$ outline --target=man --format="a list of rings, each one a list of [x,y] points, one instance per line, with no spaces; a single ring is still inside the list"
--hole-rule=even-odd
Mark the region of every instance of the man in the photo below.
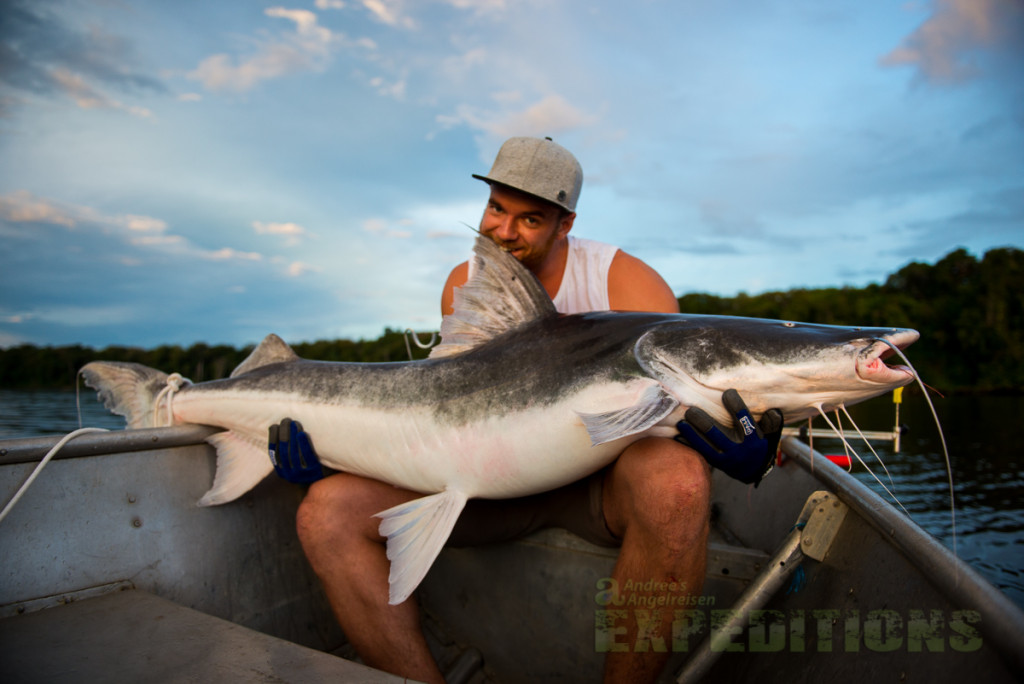
[[[613,575],[622,587],[626,581],[674,582],[697,595],[704,579],[710,503],[710,466],[696,450],[670,438],[646,438],[628,446],[611,466],[582,481],[548,493],[507,501],[469,501],[448,543],[466,545],[516,538],[545,526],[561,526],[597,544],[621,546]],[[664,280],[647,264],[613,247],[569,236],[582,183],[582,170],[572,154],[549,139],[512,138],[503,145],[488,176],[475,176],[491,186],[479,231],[503,247],[535,274],[562,314],[596,310],[625,310],[678,313],[678,301]],[[313,483],[297,514],[297,529],[305,552],[320,580],[343,631],[367,665],[427,682],[443,682],[419,626],[418,608],[414,600],[389,606],[386,540],[378,534],[376,513],[422,495],[341,472]],[[608,653],[605,670],[607,681],[636,682],[656,679],[669,653]],[[723,448],[743,464],[741,479],[760,480],[775,452],[770,439],[756,442],[723,440],[708,453],[713,463]],[[469,263],[453,268],[442,292],[442,313],[451,314],[455,289],[469,279]],[[662,611],[661,634],[670,635],[671,611]],[[617,640],[630,644],[637,634],[633,623]],[[690,430],[691,443],[702,438]],[[700,432],[715,431],[705,423]]]

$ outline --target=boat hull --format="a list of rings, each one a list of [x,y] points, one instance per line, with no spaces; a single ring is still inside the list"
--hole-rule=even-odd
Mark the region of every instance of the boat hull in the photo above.
[[[608,649],[667,648],[673,656],[663,678],[670,682],[748,586],[757,582],[813,492],[826,491],[850,509],[822,560],[803,559],[803,584],[789,592],[789,582],[752,613],[732,644],[711,655],[706,681],[872,680],[877,677],[939,680],[983,676],[986,681],[1019,681],[1024,673],[1024,612],[907,519],[820,455],[810,464],[807,446],[790,437],[783,442],[789,457],[756,490],[715,474],[712,536],[705,584],[694,603],[672,603],[669,589],[664,608],[679,612],[676,636],[669,642],[626,643],[619,628],[649,606],[630,604],[630,590],[621,587],[619,603],[609,601],[608,587],[617,551],[593,546],[560,530],[548,530],[518,542],[468,549],[445,549],[420,589],[420,598],[435,638],[435,653],[477,649],[484,663],[479,675],[496,682],[596,681]],[[66,605],[129,589],[319,652],[344,652],[345,642],[295,536],[294,516],[304,488],[272,478],[237,501],[221,507],[200,509],[194,503],[209,484],[216,460],[212,449],[201,441],[212,429],[192,426],[84,437],[69,445],[65,460],[53,460],[0,527],[0,629],[14,635],[44,614],[58,625],[71,618]],[[55,438],[4,443],[0,452],[0,496],[9,500]],[[76,662],[75,644],[40,640],[38,654],[0,652],[0,660],[35,663],[19,681],[43,681],[47,663]],[[117,667],[123,656],[116,649],[89,653],[90,661]],[[132,647],[167,657],[167,645],[135,643]]]

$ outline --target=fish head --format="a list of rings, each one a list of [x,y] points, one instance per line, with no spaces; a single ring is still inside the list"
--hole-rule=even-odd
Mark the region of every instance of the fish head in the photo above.
[[[886,364],[885,359],[916,341],[920,334],[913,329],[852,327],[723,316],[677,316],[649,330],[638,341],[633,351],[640,365],[680,402],[681,407],[699,406],[720,422],[731,425],[732,418],[721,404],[721,393],[735,387],[756,417],[772,407],[781,409],[788,423],[845,405],[851,405],[907,384],[915,377],[907,366]]]

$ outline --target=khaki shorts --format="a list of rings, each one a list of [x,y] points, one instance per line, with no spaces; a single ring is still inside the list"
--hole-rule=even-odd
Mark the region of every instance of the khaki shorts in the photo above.
[[[558,489],[522,498],[496,500],[470,499],[455,526],[446,545],[455,547],[472,546],[518,539],[543,528],[558,527],[567,530],[594,544],[609,547],[618,547],[622,542],[610,532],[605,521],[602,502],[603,481],[608,469],[603,469],[586,478]]]

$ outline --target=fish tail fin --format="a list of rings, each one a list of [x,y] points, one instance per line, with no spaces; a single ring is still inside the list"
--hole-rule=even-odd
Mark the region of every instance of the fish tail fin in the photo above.
[[[164,416],[158,412],[161,401],[169,392],[191,382],[176,374],[169,376],[161,371],[138,364],[121,362],[90,362],[80,370],[87,386],[97,390],[98,397],[111,412],[125,417],[129,429],[163,426]]]
[[[199,501],[200,506],[217,505],[233,501],[253,488],[274,469],[268,453],[266,441],[258,441],[244,436],[232,431],[225,431],[209,436],[206,441],[216,449],[217,455],[216,472],[212,487]]]
[[[456,490],[446,490],[439,493],[416,499],[396,506],[377,514],[382,520],[379,527],[380,535],[387,537],[387,556],[391,564],[389,579],[390,586],[389,603],[394,606],[407,599],[421,582],[442,549],[467,501],[466,495]]]

